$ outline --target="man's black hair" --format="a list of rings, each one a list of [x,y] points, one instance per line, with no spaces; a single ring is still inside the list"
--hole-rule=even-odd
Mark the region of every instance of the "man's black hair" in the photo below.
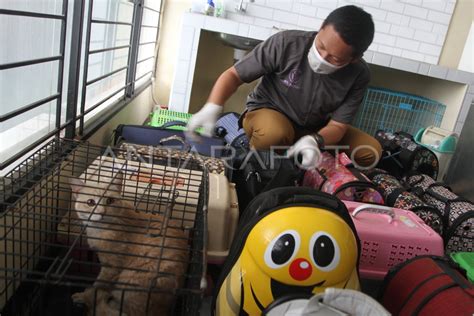
[[[346,44],[350,45],[353,49],[353,57],[359,57],[365,52],[372,42],[374,35],[374,24],[371,15],[363,10],[362,8],[352,5],[340,7],[330,13],[322,24],[321,29],[328,25],[332,25],[337,33],[339,34]]]

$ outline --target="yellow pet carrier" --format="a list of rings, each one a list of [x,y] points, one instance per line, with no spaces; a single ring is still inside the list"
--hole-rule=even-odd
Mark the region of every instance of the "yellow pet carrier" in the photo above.
[[[360,290],[357,265],[359,256],[360,244],[352,221],[347,210],[342,202],[333,196],[306,187],[283,187],[264,192],[251,201],[242,216],[228,257],[222,269],[221,275],[216,286],[216,294],[213,299],[212,306],[213,313],[220,316],[237,315],[259,315],[274,302],[288,296],[305,296],[323,292],[327,288],[335,287]]]

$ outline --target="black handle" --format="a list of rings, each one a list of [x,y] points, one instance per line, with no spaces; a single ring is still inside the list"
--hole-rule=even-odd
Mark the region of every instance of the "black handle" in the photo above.
[[[396,134],[403,137],[407,138],[413,141],[414,141],[413,135],[412,135],[409,133],[403,131],[399,131],[394,134]]]
[[[182,121],[176,120],[175,121],[171,121],[167,122],[160,126],[160,128],[164,128],[163,129],[175,126],[180,126],[184,127],[187,126],[187,123]]]
[[[313,188],[301,187],[280,187],[267,191],[259,196],[251,202],[247,208],[259,209],[264,210],[273,208],[277,206],[300,204],[305,204],[309,203],[325,207],[336,210],[340,208],[342,203],[337,198],[325,193],[317,191]],[[274,198],[268,199],[269,194]]]

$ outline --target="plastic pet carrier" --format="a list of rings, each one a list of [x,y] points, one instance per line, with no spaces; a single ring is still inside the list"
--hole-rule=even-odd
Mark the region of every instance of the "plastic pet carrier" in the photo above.
[[[450,162],[455,151],[458,140],[458,135],[448,130],[443,129],[432,126],[427,127],[419,130],[415,136],[414,139],[417,143],[426,147],[430,149],[437,157],[439,164],[439,172],[437,178],[438,181],[442,181],[449,168]]]
[[[439,162],[436,154],[428,148],[419,144],[413,139],[412,135],[402,132],[396,132],[394,133],[381,130],[376,132],[375,138],[380,142],[383,150],[382,157],[377,167],[386,170],[392,175],[398,178],[402,178],[404,175],[415,172],[426,174],[436,178],[439,170]]]
[[[195,153],[178,150],[165,147],[158,147],[121,143],[117,157],[130,160],[143,156],[151,155],[155,158],[166,159],[179,159],[183,161],[182,168],[185,168],[187,163],[196,163],[201,164],[203,168],[206,168],[209,174],[207,208],[208,220],[209,226],[213,228],[208,232],[207,255],[207,261],[210,263],[219,264],[223,262],[227,256],[234,235],[238,220],[239,214],[239,207],[235,183],[230,182],[225,174],[226,169],[226,162],[222,159],[197,155]]]
[[[419,217],[429,226],[441,235],[443,235],[445,228],[443,217],[443,213],[435,207],[424,202],[417,196],[411,192],[408,192],[398,179],[389,174],[385,171],[380,169],[373,169],[364,172],[370,178],[372,182],[376,184],[378,189],[383,195],[386,205],[397,208],[414,212]]]
[[[177,121],[185,123],[185,125],[192,116],[192,114],[188,113],[173,111],[158,108],[150,114],[150,120],[148,125],[154,127],[161,127],[165,124],[171,122],[175,122]],[[169,129],[180,130],[184,130],[186,126],[175,125],[168,127]]]
[[[142,155],[129,160],[123,158],[119,149],[63,140],[55,138],[4,177],[0,183],[1,229],[0,262],[0,314],[8,315],[198,315],[201,302],[205,273],[205,245],[207,226],[205,213],[208,189],[208,173],[202,165],[192,160],[186,164],[179,158],[168,160],[151,155]]]
[[[465,271],[466,276],[469,281],[474,284],[474,252],[458,252],[456,253],[451,253],[450,256],[453,261],[458,265],[461,270]]]
[[[362,278],[373,279],[383,279],[389,270],[398,264],[419,255],[443,255],[444,250],[442,237],[428,226],[414,213],[410,211],[385,206],[365,204],[349,201],[343,201],[351,215],[359,237],[361,241],[361,255],[359,263],[359,271]]]
[[[366,132],[371,135],[374,135],[376,131],[380,129],[391,132],[402,131],[414,134],[420,129],[432,125],[439,127],[443,118],[446,108],[442,103],[422,97],[410,94],[398,92],[380,88],[370,87],[367,90],[360,108],[354,121],[354,126]]]
[[[244,315],[266,315],[266,308],[289,295],[309,295],[324,292],[326,288],[340,288],[360,290],[359,278],[357,268],[360,251],[360,243],[352,220],[344,204],[334,196],[310,188],[289,186],[276,188],[262,193],[253,199],[242,214],[228,257],[222,268],[220,275],[217,281],[211,307],[211,315],[221,316]]]

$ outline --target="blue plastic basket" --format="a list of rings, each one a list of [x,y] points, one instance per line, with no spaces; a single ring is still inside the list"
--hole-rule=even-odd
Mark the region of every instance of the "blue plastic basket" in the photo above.
[[[381,129],[392,132],[403,131],[413,135],[421,128],[425,128],[430,125],[440,126],[446,109],[445,105],[441,103],[427,98],[380,88],[369,87],[365,95],[361,106],[354,120],[353,125],[373,136],[377,130]]]

